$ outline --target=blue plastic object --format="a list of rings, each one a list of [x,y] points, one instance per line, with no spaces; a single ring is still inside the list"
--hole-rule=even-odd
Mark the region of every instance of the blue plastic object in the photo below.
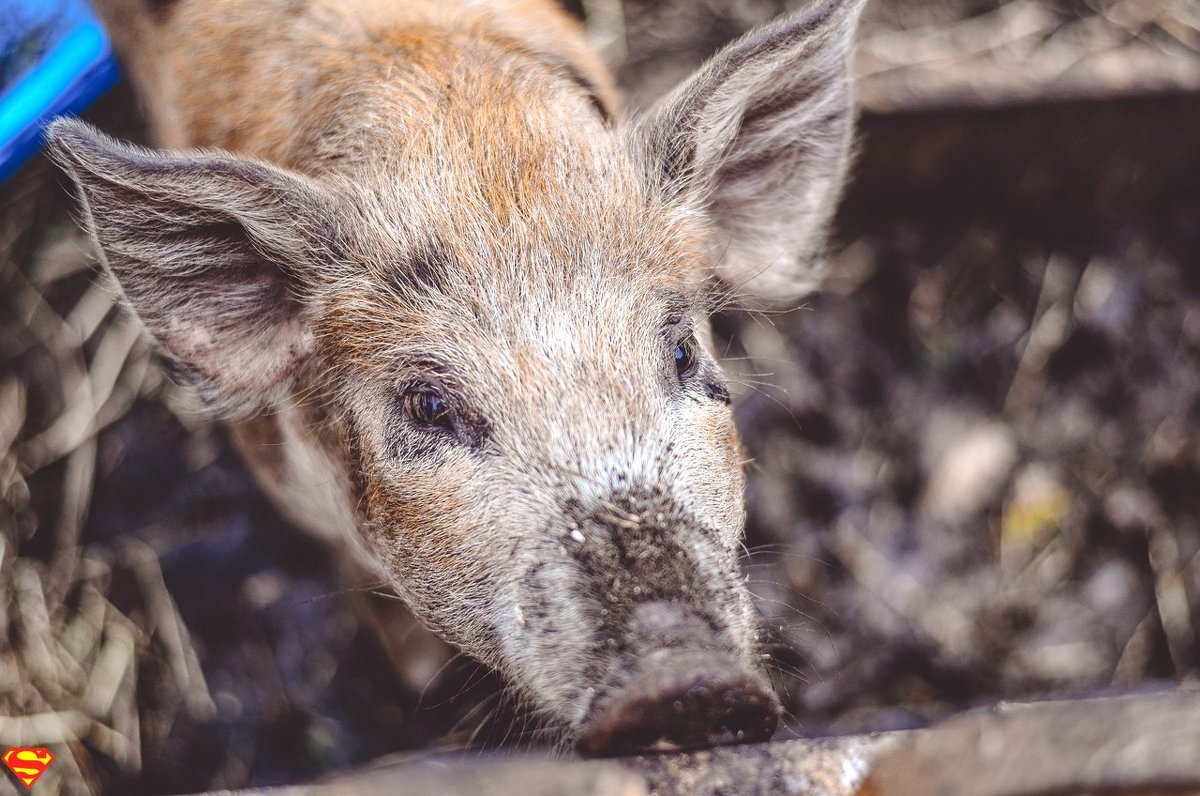
[[[42,127],[56,115],[81,113],[116,82],[118,72],[108,37],[86,0],[0,0],[0,182],[4,181],[42,145]]]

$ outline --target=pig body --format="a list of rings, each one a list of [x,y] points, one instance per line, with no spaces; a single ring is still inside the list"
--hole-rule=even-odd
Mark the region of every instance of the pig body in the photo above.
[[[388,581],[422,621],[459,647],[500,670],[561,735],[595,754],[765,738],[775,727],[778,704],[761,672],[753,606],[736,564],[744,518],[742,456],[719,367],[703,345],[707,312],[730,291],[784,301],[810,289],[826,225],[843,180],[852,118],[845,61],[860,2],[826,2],[748,34],[639,120],[620,121],[610,78],[571,20],[551,3],[520,0],[473,2],[110,0],[99,4],[149,115],[159,152],[119,145],[75,121],[51,127],[52,153],[77,182],[99,256],[168,362],[231,427],[237,444],[268,493],[289,516]]]

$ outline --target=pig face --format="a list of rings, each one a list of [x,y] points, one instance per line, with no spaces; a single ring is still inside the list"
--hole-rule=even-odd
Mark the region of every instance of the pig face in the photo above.
[[[327,501],[340,504],[346,544],[362,551],[428,625],[505,674],[564,735],[599,754],[767,738],[779,707],[759,671],[752,605],[736,564],[743,520],[741,455],[718,365],[702,343],[711,304],[730,293],[783,301],[804,293],[816,279],[813,264],[843,179],[851,124],[845,59],[860,4],[828,2],[754,32],[728,48],[646,115],[617,126],[596,110],[594,101],[555,71],[479,44],[472,58],[422,62],[419,77],[400,77],[401,92],[390,84],[364,87],[354,101],[406,112],[358,117],[348,108],[313,147],[304,170],[218,153],[170,155],[124,147],[73,121],[51,127],[52,152],[80,185],[88,225],[127,302],[167,357],[216,411],[230,417],[278,416],[289,424],[273,492],[281,504],[301,504],[316,483],[337,485]],[[445,92],[429,109],[414,110],[405,79]],[[351,154],[331,157],[330,142],[342,142]],[[472,47],[456,38],[429,48]]]
[[[722,375],[700,342],[712,293],[703,277],[703,233],[658,195],[587,190],[587,173],[569,195],[590,197],[587,210],[549,225],[508,220],[504,230],[472,237],[474,248],[440,239],[435,255],[423,251],[418,279],[383,275],[338,289],[316,324],[317,348],[339,387],[338,405],[349,442],[361,531],[407,603],[442,635],[509,674],[538,706],[553,706],[552,719],[566,730],[599,737],[598,751],[656,740],[642,723],[605,718],[606,700],[628,684],[691,663],[682,681],[643,682],[641,702],[653,702],[701,687],[745,692],[733,708],[687,707],[668,741],[691,746],[714,736],[760,738],[774,722],[775,701],[757,673],[753,610],[736,564],[743,521],[741,454]],[[499,242],[481,253],[477,240]]]

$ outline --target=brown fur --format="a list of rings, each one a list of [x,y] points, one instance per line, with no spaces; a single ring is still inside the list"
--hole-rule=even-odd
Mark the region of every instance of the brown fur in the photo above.
[[[715,669],[738,668],[737,688],[760,691],[752,604],[736,567],[743,517],[741,451],[716,362],[694,343],[721,294],[715,278],[778,300],[807,289],[844,172],[852,115],[844,63],[860,1],[827,1],[736,42],[643,119],[618,123],[612,82],[574,24],[549,1],[183,0],[150,14],[135,0],[100,3],[151,117],[158,144],[190,152],[165,154],[124,147],[75,122],[52,127],[53,154],[76,179],[102,260],[164,354],[233,425],[236,440],[269,494],[292,517],[388,579],[430,628],[501,670],[554,722],[574,732],[632,676],[664,641],[631,619],[642,611],[686,624],[688,643],[711,647]],[[658,679],[644,675],[637,700],[661,692]],[[608,733],[627,724],[609,713],[598,724]]]

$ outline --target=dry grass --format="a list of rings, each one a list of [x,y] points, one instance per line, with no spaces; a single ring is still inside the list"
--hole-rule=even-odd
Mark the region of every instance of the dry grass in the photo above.
[[[126,413],[137,399],[159,393],[162,381],[139,330],[114,308],[114,290],[96,275],[80,233],[57,217],[58,228],[45,230],[47,188],[55,189],[49,175],[27,174],[6,189],[0,225],[0,282],[4,299],[0,309],[0,563],[0,746],[50,745],[58,758],[38,785],[39,793],[85,793],[102,791],[102,769],[112,766],[133,774],[169,733],[176,712],[203,715],[213,710],[201,669],[151,548],[132,539],[115,547],[93,549],[79,544],[92,497],[99,433]],[[133,584],[119,609],[109,598],[115,578]]]

